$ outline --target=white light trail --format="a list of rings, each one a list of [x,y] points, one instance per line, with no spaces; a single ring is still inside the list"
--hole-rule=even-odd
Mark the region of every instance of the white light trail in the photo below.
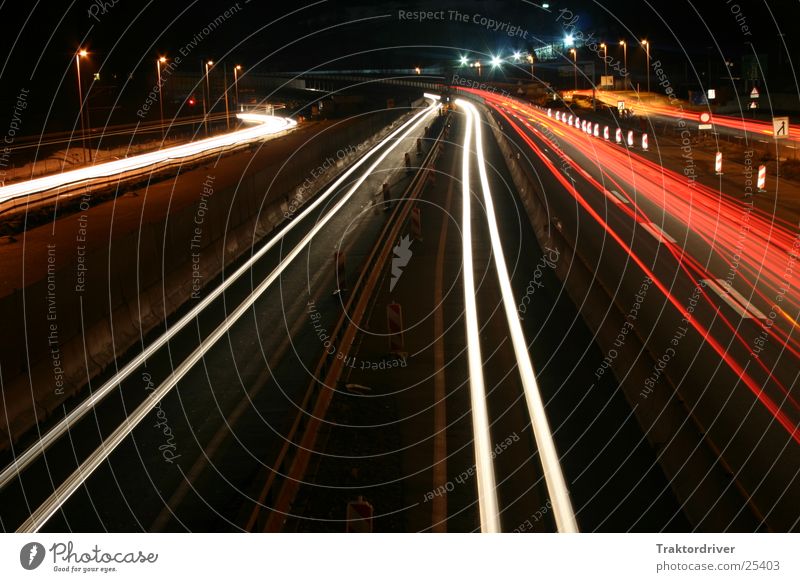
[[[479,505],[481,530],[486,533],[500,533],[499,506],[497,496],[493,464],[492,449],[484,379],[482,370],[483,362],[481,353],[473,268],[471,222],[470,163],[473,126],[473,117],[467,110],[462,159],[462,206],[463,260],[465,313],[470,381],[470,392]],[[455,103],[461,107],[466,103],[459,99]]]
[[[258,122],[256,126],[189,143],[131,157],[46,176],[0,188],[0,204],[13,199],[67,186],[71,187],[94,180],[124,174],[165,162],[169,162],[209,153],[214,150],[255,141],[297,126],[293,119],[257,114],[237,114],[243,121]]]
[[[389,145],[323,218],[318,221],[314,226],[279,264],[229,316],[189,355],[111,435],[58,487],[20,527],[17,532],[37,532],[81,486],[88,478],[108,457],[113,451],[199,361],[211,348],[236,322],[242,315],[246,314],[256,301],[272,284],[330,220],[335,216],[382,161],[397,147],[424,121],[426,116],[440,107],[435,103],[418,114],[383,141],[387,142],[403,128],[409,127],[398,139]],[[336,187],[348,176],[344,175],[336,183]]]
[[[476,108],[470,103],[461,100],[460,105],[467,109],[474,121],[476,137],[476,150],[479,172],[495,265],[512,342],[531,420],[533,430],[558,531],[568,533],[578,532],[578,528],[571,502],[545,411],[517,310],[504,256],[485,164],[480,117]]]
[[[353,173],[379,151],[381,146],[393,139],[422,116],[432,112],[434,105],[420,112],[389,135],[348,169],[322,194],[306,208],[275,237],[271,239],[253,255],[217,288],[213,290],[184,316],[98,389],[85,401],[75,408],[37,441],[20,455],[0,473],[0,490],[15,478],[19,472],[23,470],[62,436],[100,401],[106,397],[151,356],[190,323],[207,307],[244,274],[249,272],[253,265],[277,244],[305,218],[330,197],[349,177]]]

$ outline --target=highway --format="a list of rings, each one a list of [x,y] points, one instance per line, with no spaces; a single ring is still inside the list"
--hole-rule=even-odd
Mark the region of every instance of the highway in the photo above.
[[[633,147],[614,143],[614,127],[609,141],[587,129],[574,114],[561,114],[486,93],[480,94],[495,111],[504,128],[519,145],[520,151],[541,167],[540,178],[549,186],[547,198],[565,231],[576,238],[581,252],[605,287],[624,300],[633,296],[643,276],[651,279],[660,297],[646,301],[640,321],[650,326],[641,330],[659,360],[641,394],[643,401],[655,390],[665,390],[664,374],[675,375],[681,397],[686,399],[692,414],[698,417],[765,518],[780,519],[780,514],[796,515],[796,496],[775,494],[776,489],[789,491],[794,488],[800,430],[796,393],[798,297],[789,284],[797,257],[798,239],[787,224],[751,207],[747,202],[696,183],[688,183],[684,175],[663,168],[639,155],[637,134]]]
[[[640,581],[683,572],[767,572],[774,581],[798,578],[791,534],[800,532],[800,91],[798,34],[787,33],[800,1],[695,3],[473,1],[393,3],[313,0],[305,4],[90,0],[84,3],[0,3],[6,34],[0,101],[0,531],[7,534],[6,576],[111,573],[122,579],[220,578],[408,579],[605,578]]]
[[[69,403],[64,416],[40,425],[41,435],[0,472],[3,529],[21,531],[341,531],[346,502],[364,494],[376,508],[376,522],[383,531],[577,532],[582,531],[680,531],[692,528],[738,531],[791,528],[797,509],[795,469],[800,459],[800,405],[794,390],[800,349],[796,336],[800,299],[790,285],[800,243],[789,222],[774,218],[733,193],[715,190],[653,161],[638,133],[617,144],[614,131],[567,112],[539,107],[490,92],[462,88],[445,119],[437,95],[342,171],[275,231],[238,260],[114,368],[93,381],[90,394]],[[7,201],[152,170],[153,166],[183,162],[287,132],[293,121],[240,114],[255,127],[159,152],[3,188]],[[634,373],[603,374],[618,352],[599,346],[600,331],[580,313],[595,299],[568,294],[559,282],[583,268],[616,305],[632,306],[617,342],[642,342],[632,364],[648,374],[634,389]],[[682,413],[669,419],[699,439],[682,465],[663,457],[674,444],[634,415],[663,401]],[[387,309],[403,303],[405,347],[386,350]],[[520,186],[519,175],[527,175],[547,208],[548,226],[532,225],[529,186]],[[415,239],[403,264],[396,266],[401,231]],[[704,474],[698,458],[717,458],[719,467]],[[331,354],[341,354],[348,364],[334,374]],[[375,457],[387,460],[378,473],[368,463]],[[663,469],[684,473],[679,485]],[[390,375],[380,365],[400,363]]]
[[[243,369],[251,381],[263,378],[262,371],[253,366],[253,354],[248,353],[245,361],[237,360],[240,353],[232,348],[234,344],[253,345],[249,337],[259,337],[259,329],[278,328],[284,320],[285,310],[281,309],[283,293],[287,292],[284,272],[291,265],[303,265],[298,260],[307,248],[322,249],[313,253],[320,266],[314,268],[315,277],[309,282],[304,269],[297,269],[290,296],[300,294],[322,276],[331,259],[331,249],[341,242],[339,233],[379,191],[373,173],[390,154],[413,135],[436,109],[434,104],[418,113],[355,163],[286,225],[279,234],[260,247],[216,288],[208,291],[204,298],[169,326],[167,332],[152,339],[146,348],[54,427],[2,474],[4,507],[11,507],[9,495],[23,495],[17,506],[21,517],[27,511],[32,514],[17,527],[25,531],[40,530],[77,491],[86,492],[85,484],[95,470],[101,473],[111,470],[109,458],[117,447],[139,449],[136,439],[137,425],[147,418],[161,418],[172,401],[173,410],[167,443],[153,446],[149,455],[135,454],[143,462],[157,463],[158,468],[169,467],[176,442],[180,442],[177,423],[183,411],[178,384],[201,385],[213,366],[207,353],[213,348],[217,349],[219,370],[229,382],[237,383],[229,374],[232,356],[236,370]],[[288,365],[265,355],[275,350],[285,352],[290,346],[277,334],[270,334],[261,346],[265,366]],[[69,447],[74,434],[82,430],[89,431],[81,441],[81,455],[63,449],[42,455],[51,446]],[[224,399],[209,390],[203,407],[196,400],[191,407],[207,419],[206,406],[221,406]],[[150,479],[150,473],[139,465],[123,483],[132,484],[144,478]],[[247,316],[264,293],[272,300],[260,300],[265,309],[251,321]],[[107,398],[111,393],[122,397],[122,417]],[[229,334],[241,318],[240,328],[249,324],[249,329],[236,340]],[[59,467],[62,481],[54,482],[53,457],[67,462]],[[184,424],[183,443],[198,438],[198,432]],[[144,438],[157,439],[159,435],[148,428],[138,427]],[[63,509],[58,516],[71,522],[69,509]],[[119,390],[124,381],[141,389]],[[128,516],[136,525],[141,526],[140,516]],[[34,477],[19,476],[27,468],[33,472]],[[46,496],[41,499],[29,498],[35,492]],[[327,241],[318,237],[321,232],[328,232]],[[14,518],[4,515],[4,527]],[[318,351],[320,345],[311,343],[312,352]],[[50,478],[37,474],[45,468]],[[360,203],[349,202],[357,193]],[[32,487],[30,483],[41,483],[45,488]],[[271,396],[284,396],[279,388]],[[335,219],[327,230],[324,225]],[[291,398],[281,406],[290,406]],[[111,482],[120,483],[115,476]]]
[[[352,364],[339,384],[346,388],[336,393],[296,500],[279,531],[343,531],[347,502],[360,495],[374,505],[376,531],[488,531],[520,532],[666,530],[686,528],[670,489],[610,376],[593,383],[594,371],[604,360],[589,332],[552,274],[558,251],[539,248],[489,128],[484,112],[466,101],[456,101],[435,184],[426,187],[421,198],[422,230],[411,243],[412,256],[396,286],[390,289],[389,269],[383,275],[356,351],[347,355]],[[387,352],[386,309],[396,304],[402,305],[405,356]],[[537,295],[523,316],[523,298],[531,299],[531,286]],[[580,419],[595,417],[589,425]]]

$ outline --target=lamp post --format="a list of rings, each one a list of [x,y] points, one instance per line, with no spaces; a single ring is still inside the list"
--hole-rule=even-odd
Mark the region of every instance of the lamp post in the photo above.
[[[79,113],[81,128],[81,133],[84,164],[87,160],[86,137],[86,125],[85,127],[83,108],[84,110],[82,90],[80,67],[80,59],[88,57],[88,52],[84,49],[80,49],[76,54],[76,64],[77,82],[79,98]],[[89,160],[91,163],[91,152],[89,152]]]
[[[234,68],[234,80],[235,94],[235,98],[236,108],[239,109],[239,105],[238,82],[238,72],[242,69],[241,65],[236,65]]]
[[[534,79],[534,58],[533,53],[529,53],[531,54],[528,54],[527,59],[530,64],[531,78]]]
[[[626,73],[626,77],[628,75],[627,66],[627,44],[625,40],[621,40],[619,44],[623,47],[624,59],[624,68]]]
[[[573,55],[574,61],[574,71],[575,87],[575,91],[577,91],[578,87],[577,66],[577,53],[575,48],[571,48],[569,52]]]
[[[648,94],[650,91],[650,65],[649,42],[646,40],[642,40],[642,44],[644,47],[646,52],[647,72],[647,88]]]
[[[601,43],[599,47],[603,49],[604,72],[604,76],[607,76],[607,65],[608,67],[607,58],[607,47],[606,43]]]
[[[226,123],[226,128],[230,130],[229,104],[229,95],[228,97],[229,88],[227,84],[227,64],[223,64],[223,91],[225,103]]]
[[[157,60],[157,75],[159,96],[160,114],[160,118],[162,133],[162,140],[166,139],[165,138],[164,118],[163,109],[163,103],[162,84],[161,69],[161,65],[167,61],[166,57],[161,56]]]
[[[203,103],[204,123],[207,136],[209,134],[208,123],[208,115],[211,109],[211,100],[209,76],[209,67],[214,65],[213,61],[209,60],[203,63],[206,89],[204,92]],[[208,100],[208,105],[206,102],[206,97]]]

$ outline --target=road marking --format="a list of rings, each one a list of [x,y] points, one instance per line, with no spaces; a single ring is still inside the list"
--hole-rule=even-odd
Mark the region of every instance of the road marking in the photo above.
[[[618,203],[624,204],[628,204],[630,203],[628,199],[615,190],[607,190],[606,192],[611,194],[614,201]]]
[[[654,223],[647,223],[644,222],[640,223],[642,227],[661,243],[669,242],[672,243],[677,243],[676,239],[675,239]]]
[[[754,306],[736,290],[724,279],[710,280],[712,279],[704,279],[703,282],[714,291],[735,311],[743,318],[752,319],[760,319],[765,320],[766,316],[759,309]]]

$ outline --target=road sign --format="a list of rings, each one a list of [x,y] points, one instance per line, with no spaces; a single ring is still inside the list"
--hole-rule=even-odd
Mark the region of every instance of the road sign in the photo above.
[[[601,86],[608,87],[613,87],[614,83],[614,79],[613,75],[601,75]]]
[[[698,129],[703,130],[709,130],[713,128],[713,125],[711,124],[699,124],[698,127]]]
[[[711,114],[708,112],[702,112],[699,117],[700,122],[704,124],[706,124],[710,123],[711,119]]]
[[[708,89],[707,93],[707,97],[710,101],[711,100],[715,99],[716,95],[716,93],[715,89]]]
[[[722,175],[722,153],[720,152],[716,152],[715,161],[715,173],[718,175]]]
[[[621,100],[619,100],[617,106],[618,110],[621,111],[625,109],[625,102]]]
[[[615,139],[616,143],[621,143],[622,141],[622,131],[620,128],[616,128],[615,135]]]
[[[758,171],[757,183],[757,187],[758,191],[762,193],[765,192],[766,166],[764,165],[760,165]]]
[[[789,117],[776,117],[772,119],[773,127],[773,134],[776,139],[788,138],[789,134]]]
[[[758,99],[760,96],[760,94],[757,88],[755,86],[750,93],[750,98],[753,99]]]
[[[605,140],[609,140],[609,127],[605,125],[603,135]]]
[[[646,133],[642,134],[642,149],[644,150],[648,150],[648,136]]]
[[[633,147],[634,143],[634,132],[631,130],[629,130],[627,136],[627,143],[629,147]]]
[[[346,533],[372,533],[373,529],[373,518],[374,510],[371,504],[359,496],[357,500],[349,502],[347,506],[346,517]]]

